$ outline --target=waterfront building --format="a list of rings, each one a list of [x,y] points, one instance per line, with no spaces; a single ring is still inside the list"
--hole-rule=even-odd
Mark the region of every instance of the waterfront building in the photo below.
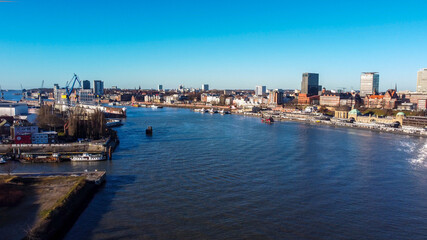
[[[101,96],[104,94],[104,82],[100,80],[94,80],[94,85],[93,87],[94,93],[96,97]]]
[[[398,96],[395,90],[394,89],[390,89],[383,95],[371,95],[365,96],[364,103],[364,105],[368,108],[376,108],[393,109],[397,107],[398,103],[400,103]]]
[[[158,87],[158,91],[163,91],[163,85],[159,84]]]
[[[302,77],[301,86],[301,93],[303,94],[307,94],[308,96],[317,95],[318,95],[319,89],[321,89],[321,87],[319,87],[319,74],[317,73],[303,73]]]
[[[88,80],[83,80],[83,89],[91,89],[90,85],[90,81]]]
[[[347,106],[351,107],[355,105],[356,103],[360,103],[361,101],[360,97],[358,95],[349,93],[334,93],[330,91],[326,91],[324,90],[322,95],[321,95],[319,100],[319,104],[323,106],[332,106],[336,107],[341,106]]]
[[[31,136],[31,140],[32,144],[50,144],[57,143],[58,141],[58,136],[57,132],[53,131],[49,132],[33,133]]]
[[[257,96],[261,96],[266,94],[266,86],[256,86],[255,89],[255,95]]]
[[[360,95],[363,96],[375,94],[378,94],[379,90],[379,74],[376,72],[364,72],[361,74],[360,87]]]
[[[334,115],[335,113],[335,118],[348,119],[348,114],[350,110],[350,107],[346,106],[341,106],[336,109]]]
[[[209,91],[209,84],[203,84],[202,87],[202,89],[200,90],[205,91]]]
[[[307,94],[301,93],[300,93],[298,97],[298,104],[302,105],[306,105],[308,104],[312,105],[319,104],[319,95],[311,95],[311,96]]]
[[[426,68],[419,70],[417,74],[417,92],[427,93],[427,68]]]
[[[27,104],[5,103],[0,103],[0,116],[9,116],[26,115],[28,114],[28,108]]]

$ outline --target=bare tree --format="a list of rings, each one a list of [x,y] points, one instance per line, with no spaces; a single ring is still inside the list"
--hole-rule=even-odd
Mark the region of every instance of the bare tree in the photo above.
[[[2,171],[8,175],[9,177],[13,172],[15,169],[16,171],[17,165],[16,163],[12,161],[8,161],[8,162],[1,165],[1,167]]]

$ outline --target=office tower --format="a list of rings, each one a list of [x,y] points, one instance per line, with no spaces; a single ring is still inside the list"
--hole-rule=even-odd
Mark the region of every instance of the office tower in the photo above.
[[[268,99],[269,104],[272,104],[279,105],[283,103],[283,90],[281,89],[273,89],[275,90],[270,90],[269,94]]]
[[[301,93],[306,94],[310,96],[313,95],[318,95],[319,87],[319,74],[317,73],[303,73],[302,77],[301,88]]]
[[[163,91],[163,85],[159,84],[158,87],[158,91]]]
[[[419,70],[417,74],[417,92],[427,92],[427,68],[426,68]]]
[[[99,80],[94,80],[94,90],[93,88],[95,96],[102,96],[104,93],[104,85],[103,81]]]
[[[202,87],[202,91],[209,91],[209,84],[203,84]]]
[[[360,95],[363,96],[374,94],[377,94],[379,91],[379,74],[376,72],[364,72],[361,74],[360,87]]]
[[[256,86],[255,89],[255,95],[257,96],[261,96],[265,94],[266,94],[266,86]]]
[[[83,80],[83,89],[90,89],[90,81],[88,80]]]

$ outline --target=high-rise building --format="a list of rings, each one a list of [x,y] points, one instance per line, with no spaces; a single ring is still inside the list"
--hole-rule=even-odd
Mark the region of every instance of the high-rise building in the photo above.
[[[163,85],[159,84],[158,87],[158,91],[163,91]]]
[[[209,91],[209,84],[203,84],[202,87],[202,91]]]
[[[417,74],[417,92],[427,92],[427,68],[426,68],[419,70]]]
[[[283,103],[283,90],[281,89],[273,89],[275,90],[270,90],[268,98],[268,103],[271,104],[279,105]]]
[[[83,80],[83,89],[90,89],[91,88],[90,85],[90,81],[88,80]]]
[[[376,72],[364,72],[361,74],[360,87],[360,95],[363,96],[379,93],[379,74]]]
[[[103,81],[99,80],[94,80],[94,90],[93,88],[95,96],[102,96],[104,93],[104,85]]]
[[[301,93],[309,95],[318,95],[319,87],[319,74],[317,73],[303,73],[302,77],[301,88]]]
[[[255,89],[255,95],[257,96],[261,96],[265,94],[266,94],[266,86],[256,86]]]

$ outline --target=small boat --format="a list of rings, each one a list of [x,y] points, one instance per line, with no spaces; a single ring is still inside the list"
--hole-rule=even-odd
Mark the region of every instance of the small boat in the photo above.
[[[267,118],[265,118],[264,117],[260,120],[264,123],[273,123],[274,121],[275,120],[271,117]]]
[[[152,110],[153,109],[157,109],[159,107],[155,105],[151,105]]]
[[[84,153],[80,155],[75,155],[70,158],[71,161],[99,161],[106,160],[105,156],[101,154],[92,154]]]
[[[0,157],[0,164],[4,164],[8,162],[3,158],[5,157]]]
[[[123,125],[121,121],[122,120],[116,119],[112,120],[111,120],[106,123],[106,127],[110,128],[122,126]]]

